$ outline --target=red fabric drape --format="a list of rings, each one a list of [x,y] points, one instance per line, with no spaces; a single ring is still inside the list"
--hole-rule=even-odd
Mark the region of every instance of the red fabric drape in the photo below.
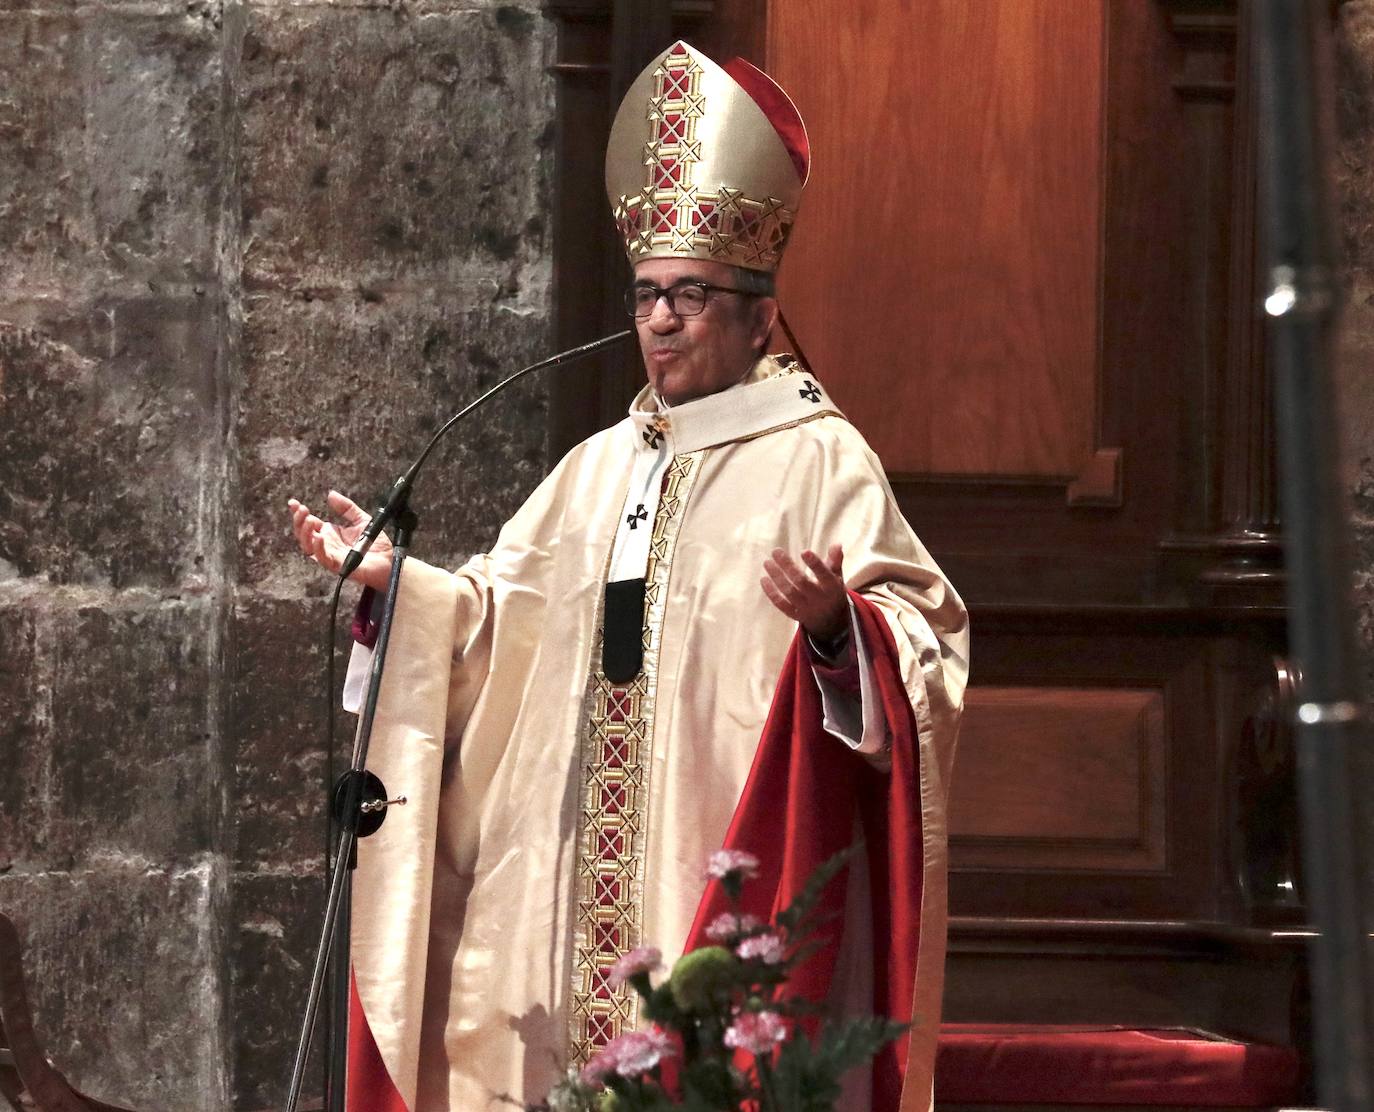
[[[373,1037],[356,988],[356,982],[350,977],[350,990],[346,1100],[347,1112],[410,1112],[392,1080]]]
[[[917,731],[913,709],[901,678],[895,641],[879,609],[854,593],[860,631],[873,662],[880,700],[891,733],[892,769],[882,773],[823,731],[821,699],[800,634],[788,653],[750,775],[725,839],[725,848],[749,851],[761,860],[758,878],[746,884],[741,909],[768,918],[788,905],[818,865],[854,842],[856,814],[862,829],[870,879],[875,1011],[906,1022],[911,1019],[919,934],[923,863]],[[828,887],[819,909],[830,924],[823,948],[795,970],[786,989],[789,994],[820,1001],[827,993],[836,963],[845,892],[843,875]],[[873,1112],[894,1112],[899,1107],[907,1040],[897,1039],[874,1062]],[[710,944],[704,929],[733,904],[717,880],[708,883],[685,949]]]

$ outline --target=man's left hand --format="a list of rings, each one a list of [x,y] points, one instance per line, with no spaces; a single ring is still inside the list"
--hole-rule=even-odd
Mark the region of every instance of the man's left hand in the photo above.
[[[800,564],[782,549],[776,549],[764,563],[764,575],[760,582],[764,593],[777,609],[800,623],[808,634],[817,641],[833,641],[847,626],[849,621],[847,592],[842,575],[842,546],[831,545],[825,560],[810,550],[802,551]]]

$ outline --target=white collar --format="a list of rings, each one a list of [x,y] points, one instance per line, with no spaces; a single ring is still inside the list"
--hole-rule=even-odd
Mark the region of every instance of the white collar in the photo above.
[[[827,414],[843,416],[815,377],[800,370],[794,357],[788,354],[762,356],[738,384],[721,391],[669,407],[647,384],[631,405],[628,415],[638,434],[635,445],[642,451],[656,451],[665,438],[671,454],[689,453],[731,442],[758,436],[776,429]]]

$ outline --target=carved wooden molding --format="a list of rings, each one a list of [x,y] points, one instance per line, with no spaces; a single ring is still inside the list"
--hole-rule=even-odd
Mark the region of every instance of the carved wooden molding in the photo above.
[[[1250,71],[1249,10],[1230,0],[1162,0],[1170,31],[1180,46],[1173,88],[1183,101],[1186,123],[1195,136],[1193,149],[1206,153],[1191,171],[1201,184],[1193,200],[1199,213],[1229,212],[1229,223],[1202,263],[1206,306],[1190,319],[1200,358],[1186,403],[1185,448],[1203,480],[1176,523],[1176,535],[1163,537],[1157,548],[1169,557],[1173,575],[1200,596],[1220,592],[1236,603],[1272,602],[1284,584],[1270,381],[1264,362],[1262,328],[1254,308],[1259,296],[1255,271],[1255,164],[1257,157],[1257,123]],[[1206,172],[1221,165],[1225,174]]]
[[[1228,102],[1234,98],[1236,87],[1234,63],[1235,43],[1240,24],[1234,0],[1162,0],[1167,13],[1170,31],[1178,38],[1183,48],[1180,71],[1172,82],[1173,89],[1186,100]]]
[[[1249,927],[1211,921],[1169,920],[1125,920],[1062,918],[1010,918],[952,915],[949,920],[950,953],[992,953],[1004,955],[1035,955],[1047,952],[1063,953],[1081,949],[1097,958],[1144,955],[1214,957],[1300,957],[1317,933],[1304,925],[1279,928]]]
[[[1068,504],[1072,506],[1119,507],[1123,504],[1121,448],[1098,448],[1078,476],[1069,483],[1066,494]]]
[[[1238,25],[1237,0],[1159,0],[1161,7],[1165,10],[1171,31],[1181,39],[1214,39],[1218,37],[1234,37]]]

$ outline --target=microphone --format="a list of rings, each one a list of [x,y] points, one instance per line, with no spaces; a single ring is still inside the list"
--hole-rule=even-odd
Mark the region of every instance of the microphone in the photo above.
[[[634,330],[627,329],[555,355],[521,369],[503,380],[451,417],[433,436],[418,458],[393,484],[384,502],[374,515],[362,534],[349,551],[341,565],[339,579],[345,579],[357,569],[379,535],[405,505],[416,476],[438,441],[457,423],[524,375],[570,362],[624,341],[634,335]]]

